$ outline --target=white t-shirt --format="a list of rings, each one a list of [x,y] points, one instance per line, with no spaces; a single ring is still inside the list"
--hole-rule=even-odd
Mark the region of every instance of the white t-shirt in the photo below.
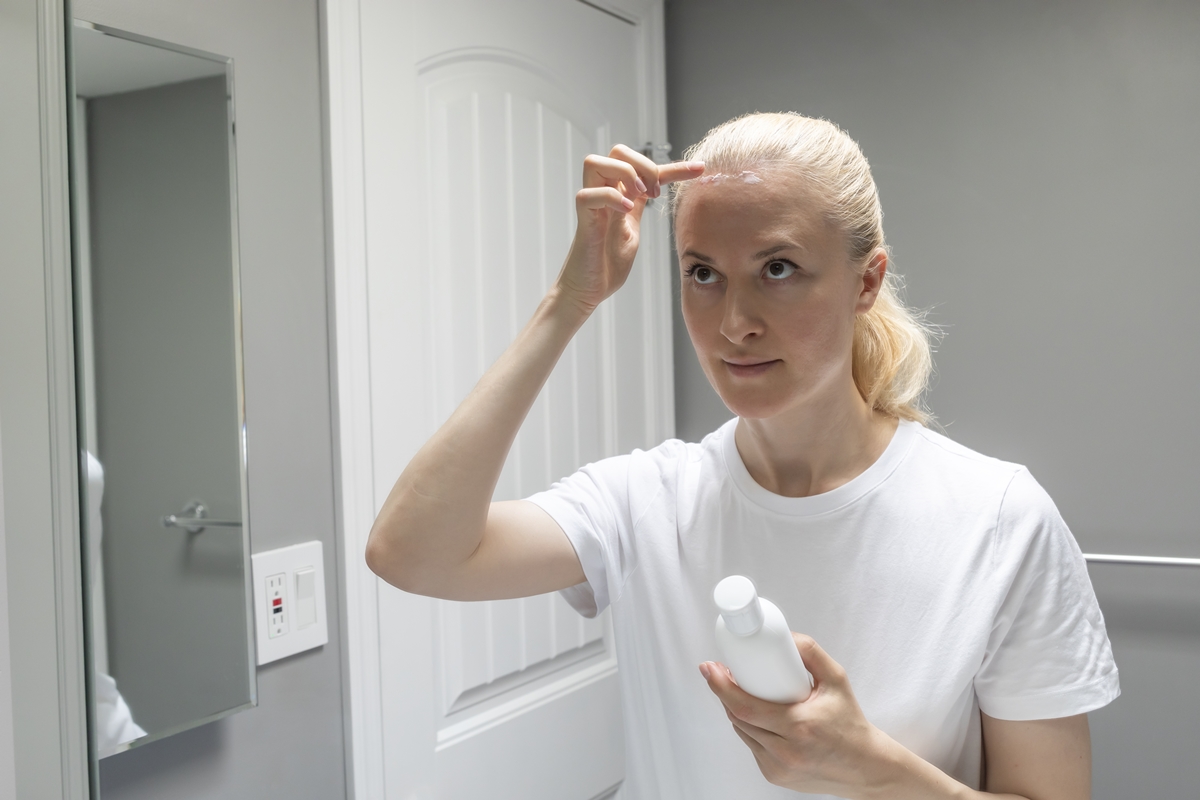
[[[980,788],[981,734],[979,711],[1007,720],[1055,718],[1083,713],[1106,705],[1119,695],[1117,669],[1081,552],[1048,495],[1024,467],[982,456],[916,423],[902,422],[882,456],[862,474],[831,492],[798,499],[773,494],[752,480],[734,444],[735,418],[696,445],[670,440],[653,449],[592,463],[531,499],[561,525],[580,557],[587,581],[562,593],[587,618],[611,605],[626,729],[626,800],[751,800],[800,796],[767,783],[697,669],[702,660],[716,660],[714,586],[728,574],[744,574],[781,609],[793,630],[809,634],[845,669],[867,719],[917,754],[973,788]]]

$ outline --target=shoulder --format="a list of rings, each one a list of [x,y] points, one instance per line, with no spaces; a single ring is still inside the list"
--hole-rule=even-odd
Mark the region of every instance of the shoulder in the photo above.
[[[991,507],[997,527],[1006,529],[1048,522],[1062,522],[1058,511],[1046,490],[1038,483],[1025,465],[987,456],[961,444],[938,432],[914,424],[914,442],[910,457],[911,467],[953,495],[979,508]]]
[[[549,492],[602,497],[621,506],[635,519],[650,505],[657,502],[674,503],[681,493],[687,493],[685,487],[695,482],[695,475],[711,470],[714,456],[720,458],[720,428],[697,443],[671,438],[653,447],[597,460],[581,467],[576,472],[557,481]]]
[[[918,462],[924,462],[925,468],[936,471],[938,477],[951,491],[973,501],[993,515],[997,547],[1020,553],[1037,544],[1039,540],[1073,540],[1053,500],[1025,465],[986,456],[934,431],[919,426],[915,447]]]
[[[690,461],[695,460],[702,446],[698,444],[684,442],[678,439],[669,439],[654,447],[646,449],[636,448],[631,452],[598,460],[581,467],[579,471],[607,484],[624,484],[632,482],[644,485],[648,482],[657,484],[674,476]]]
[[[999,503],[1018,475],[1029,472],[1024,465],[988,456],[961,444],[942,434],[915,423],[910,423],[913,440],[908,459],[909,469],[915,471],[958,495],[980,500],[987,495]]]
[[[982,454],[963,445],[942,434],[924,427],[919,427],[918,435],[923,445],[947,466],[965,470],[974,475],[990,477],[1005,486],[1007,499],[1015,502],[1042,505],[1053,505],[1048,494],[1033,477],[1028,467],[1022,464],[1003,460]]]
[[[726,424],[707,435],[699,442],[687,442],[673,437],[648,450],[635,450],[626,457],[630,497],[640,496],[645,505],[654,499],[674,506],[682,498],[694,499],[699,485],[711,483],[714,475],[724,474],[723,438],[732,425]]]
[[[975,475],[990,475],[1000,479],[1010,477],[1018,471],[1024,469],[1023,465],[988,456],[957,442],[943,434],[913,422],[915,445],[920,456],[950,469],[965,470]]]
[[[698,468],[709,466],[723,458],[722,443],[724,438],[736,422],[736,417],[707,435],[699,442],[689,442],[676,438],[666,440],[654,447],[646,449],[635,449],[631,453],[602,461],[611,465],[610,469],[620,470],[632,479],[668,483],[675,483],[684,478],[686,474]]]

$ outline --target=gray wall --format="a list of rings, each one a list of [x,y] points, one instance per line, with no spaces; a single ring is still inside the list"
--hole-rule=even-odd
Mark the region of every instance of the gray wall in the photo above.
[[[152,735],[250,702],[253,655],[249,639],[242,529],[209,528],[197,535],[161,526],[163,515],[180,512],[193,497],[204,501],[213,519],[240,519],[242,513],[229,164],[229,127],[226,79],[219,76],[92,99],[87,106],[97,456],[105,468],[102,539],[109,670],[139,726]]]
[[[749,111],[794,110],[835,120],[863,145],[879,184],[896,268],[908,278],[910,300],[946,328],[930,403],[949,436],[984,453],[1027,464],[1054,498],[1086,551],[1200,556],[1200,419],[1197,415],[1200,271],[1190,237],[1198,212],[1200,95],[1200,3],[1079,0],[994,2],[861,0],[834,3],[760,0],[672,0],[667,7],[669,124],[676,155],[724,119]],[[1190,678],[1200,673],[1200,574],[1121,567],[1092,568],[1122,673],[1123,697],[1093,717],[1098,798],[1190,796],[1200,781],[1200,696]],[[704,378],[676,313],[677,425],[680,436],[696,440],[729,416]]]
[[[101,761],[101,786],[104,800],[285,797],[321,800],[345,797],[345,778],[338,571],[336,561],[331,397],[325,263],[322,119],[318,4],[260,0],[254,2],[186,0],[165,4],[141,0],[81,0],[73,4],[76,17],[234,58],[238,186],[252,548],[256,552],[314,539],[324,542],[330,641],[325,647],[268,665],[258,671],[259,706],[219,721]]]

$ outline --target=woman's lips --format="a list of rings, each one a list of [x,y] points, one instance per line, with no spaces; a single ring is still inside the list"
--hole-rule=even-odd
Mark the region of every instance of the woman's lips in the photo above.
[[[776,364],[781,363],[779,359],[752,363],[735,363],[728,361],[724,361],[724,363],[731,374],[737,377],[753,377],[763,374]]]

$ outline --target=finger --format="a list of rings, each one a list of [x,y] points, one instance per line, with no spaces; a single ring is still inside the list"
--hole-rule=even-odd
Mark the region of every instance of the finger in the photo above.
[[[847,687],[849,682],[844,669],[813,639],[806,635],[793,632],[792,635],[802,659],[812,675],[817,686],[827,685],[832,687],[843,688]]]
[[[585,187],[614,186],[619,183],[625,187],[625,195],[632,200],[647,194],[648,188],[630,163],[617,159],[592,154],[585,157],[583,181]]]
[[[636,204],[617,189],[609,186],[582,189],[576,193],[576,201],[577,213],[586,210],[597,210],[607,208],[622,213],[628,213],[634,209]]]
[[[634,200],[634,206],[631,210],[627,212],[628,216],[636,222],[640,222],[644,210],[650,197],[647,195],[642,195]]]
[[[661,195],[661,188],[659,176],[659,165],[642,153],[622,144],[616,144],[610,152],[610,157],[620,159],[630,163],[648,188],[647,196],[652,198]]]
[[[660,185],[664,185],[674,182],[693,179],[702,176],[705,170],[704,162],[698,161],[688,161],[684,162],[674,162],[665,165],[661,165],[658,169],[658,177]]]
[[[718,697],[732,715],[757,727],[776,732],[784,730],[784,722],[781,714],[788,706],[762,700],[747,693],[735,683],[727,668],[723,665],[712,662],[704,662],[709,666],[707,680],[710,688]]]

